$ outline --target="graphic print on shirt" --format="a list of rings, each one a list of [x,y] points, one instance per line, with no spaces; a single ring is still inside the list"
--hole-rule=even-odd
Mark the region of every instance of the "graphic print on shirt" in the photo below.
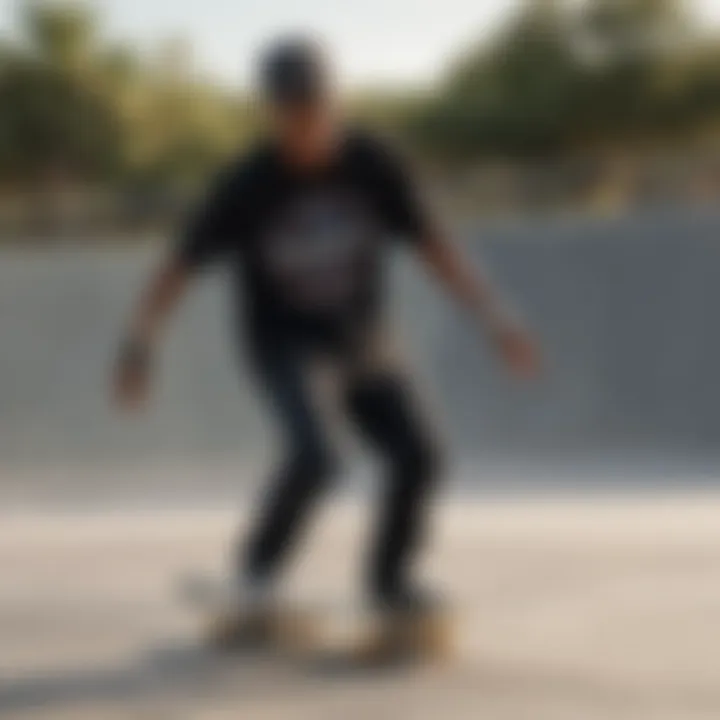
[[[360,199],[348,191],[324,190],[305,193],[290,202],[271,225],[261,244],[264,263],[269,276],[283,300],[296,309],[303,311],[331,310],[339,308],[352,301],[361,286],[377,235],[373,215]]]

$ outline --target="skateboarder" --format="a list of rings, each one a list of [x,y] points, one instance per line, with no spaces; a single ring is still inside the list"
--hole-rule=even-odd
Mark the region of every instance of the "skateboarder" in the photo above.
[[[114,388],[117,401],[128,409],[140,405],[148,393],[155,348],[166,320],[183,295],[191,278],[213,262],[230,266],[236,287],[238,323],[242,328],[250,367],[282,430],[285,443],[283,457],[270,481],[268,495],[238,556],[231,588],[239,608],[269,601],[282,563],[297,540],[314,504],[334,474],[336,464],[326,426],[318,409],[309,371],[319,361],[333,364],[340,378],[345,411],[361,435],[383,458],[388,468],[384,499],[367,565],[366,590],[378,608],[402,611],[422,606],[426,599],[411,575],[411,564],[423,532],[423,517],[438,474],[438,446],[427,419],[415,404],[412,386],[398,359],[387,350],[383,274],[391,243],[401,243],[418,256],[480,326],[508,369],[520,378],[534,375],[538,364],[536,348],[526,332],[446,236],[418,194],[411,173],[385,144],[370,134],[351,128],[341,115],[330,65],[321,47],[309,39],[291,38],[274,43],[263,56],[259,70],[261,100],[268,115],[268,133],[221,174],[185,232],[151,279],[126,329],[115,371]]]

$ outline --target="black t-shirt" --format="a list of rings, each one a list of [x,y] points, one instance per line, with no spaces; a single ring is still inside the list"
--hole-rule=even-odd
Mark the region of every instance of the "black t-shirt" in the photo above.
[[[219,259],[231,264],[253,328],[261,331],[270,329],[310,334],[315,331],[341,331],[375,318],[381,306],[383,257],[387,254],[387,242],[399,237],[415,243],[424,237],[427,227],[426,212],[403,165],[379,141],[367,135],[355,132],[347,134],[332,162],[311,172],[297,170],[287,165],[272,144],[258,145],[221,175],[176,249],[183,264],[195,270]]]

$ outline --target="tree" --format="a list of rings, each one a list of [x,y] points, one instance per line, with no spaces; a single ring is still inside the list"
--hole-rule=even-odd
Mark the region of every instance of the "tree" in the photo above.
[[[30,183],[39,183],[50,174],[61,173],[64,177],[88,180],[109,177],[118,164],[118,128],[111,108],[98,96],[74,82],[65,74],[46,65],[16,59],[6,64],[0,77],[0,107],[8,109],[0,114],[0,167],[5,180],[12,179]]]
[[[631,146],[690,137],[696,128],[710,124],[720,111],[720,66],[716,61],[720,51],[717,39],[705,40],[679,0],[587,0],[578,11],[571,5],[553,0],[537,0],[526,4],[499,35],[490,44],[482,44],[453,67],[433,99],[407,122],[408,133],[419,149],[444,159],[457,158],[464,162],[493,155],[515,158],[546,157],[607,145]]]
[[[483,46],[464,58],[452,69],[438,97],[410,125],[410,131],[421,145],[445,154],[465,157],[500,153],[512,155],[543,154],[555,151],[564,138],[566,117],[572,103],[579,80],[577,63],[568,40],[563,11],[559,4],[545,1],[528,4],[516,17],[503,33],[488,47]]]
[[[97,41],[97,20],[87,4],[57,4],[35,0],[24,5],[22,12],[22,27],[32,54],[39,60],[65,72],[82,72],[91,67]]]

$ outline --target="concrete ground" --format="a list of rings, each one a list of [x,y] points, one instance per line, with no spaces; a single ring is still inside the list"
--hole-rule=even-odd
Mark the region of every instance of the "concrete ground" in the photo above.
[[[198,642],[196,619],[179,601],[173,585],[188,571],[222,569],[228,541],[237,533],[233,513],[208,509],[158,512],[12,512],[0,518],[0,718],[186,720],[373,719],[595,720],[690,720],[720,716],[720,496],[658,498],[451,501],[439,508],[435,538],[425,570],[456,599],[458,610],[458,649],[456,659],[438,668],[406,668],[381,674],[336,674],[304,662],[268,657],[221,657],[205,651]],[[348,504],[327,507],[288,579],[288,592],[313,602],[332,598],[339,608],[348,607],[369,521],[365,511]]]

